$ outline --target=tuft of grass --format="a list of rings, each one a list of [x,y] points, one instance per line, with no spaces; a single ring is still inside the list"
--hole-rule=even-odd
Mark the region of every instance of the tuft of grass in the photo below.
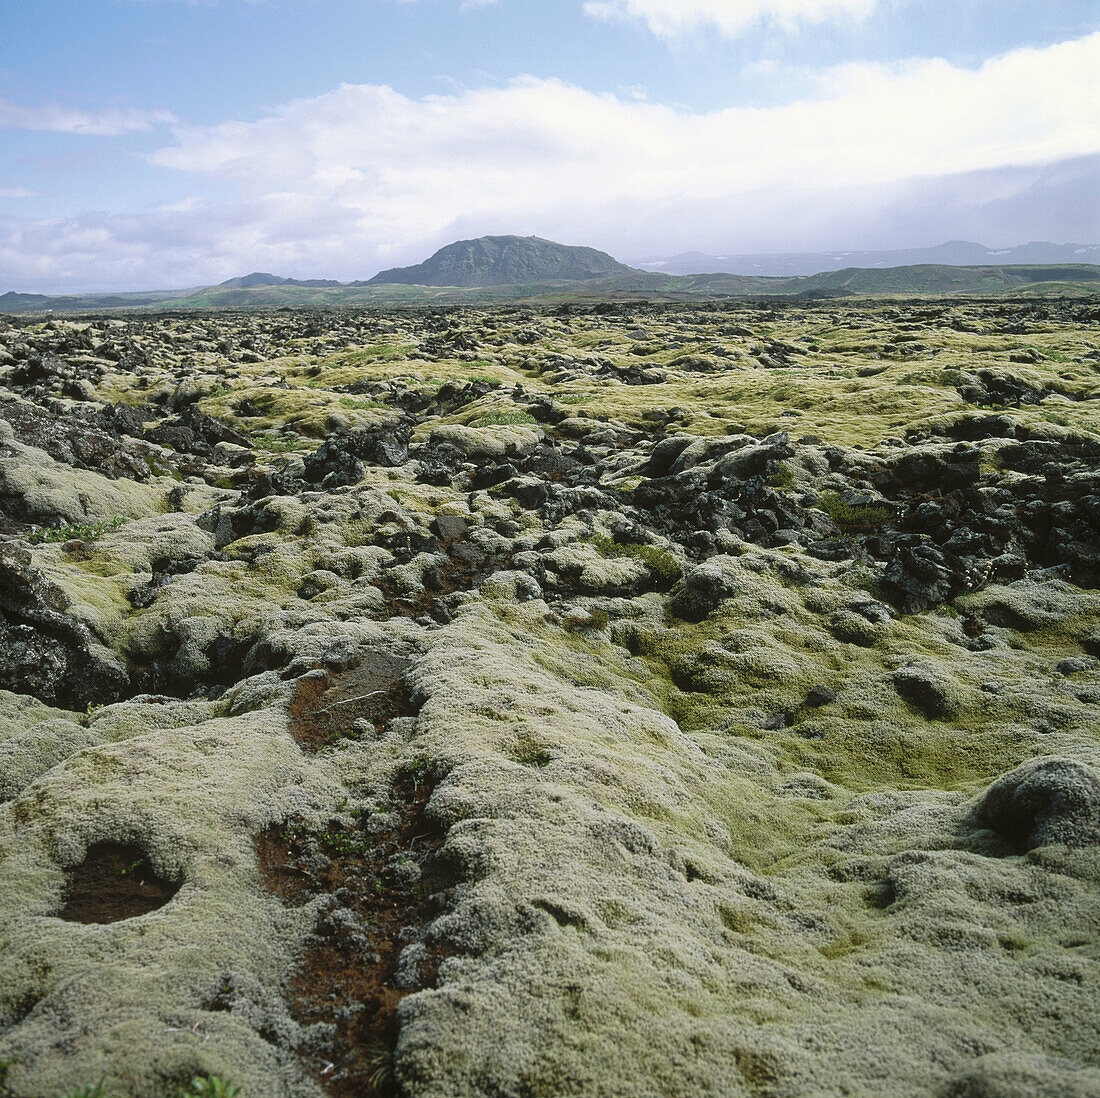
[[[606,536],[597,536],[590,540],[599,553],[606,558],[630,558],[642,561],[657,578],[670,582],[674,581],[680,576],[681,567],[673,554],[666,550],[644,543],[619,543]]]
[[[820,498],[819,507],[841,528],[853,530],[872,530],[894,519],[894,510],[888,506],[877,504],[853,505],[845,503],[836,492],[824,492]]]
[[[471,422],[470,426],[475,427],[502,426],[518,424],[532,424],[538,422],[528,413],[520,411],[504,412],[486,414]]]
[[[93,541],[108,532],[119,528],[130,520],[119,517],[105,522],[81,524],[66,524],[56,527],[41,527],[33,526],[26,539],[33,544],[58,543],[72,540]]]
[[[388,1088],[393,1080],[393,1052],[388,1043],[379,1039],[372,1044],[368,1054],[369,1073],[366,1080],[369,1086],[376,1092],[381,1092]]]

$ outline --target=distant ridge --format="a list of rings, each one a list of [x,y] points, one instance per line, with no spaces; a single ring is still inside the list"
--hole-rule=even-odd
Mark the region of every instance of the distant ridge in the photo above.
[[[891,251],[868,251],[715,255],[692,251],[669,257],[651,256],[637,260],[636,265],[644,270],[668,274],[729,274],[774,277],[805,276],[851,268],[880,269],[919,265],[974,266],[995,266],[1100,263],[1100,245],[1058,244],[1047,242],[1033,242],[1004,249],[991,249],[982,244],[968,241],[950,241],[934,247]]]
[[[632,268],[620,263],[606,253],[592,248],[568,246],[537,237],[488,236],[475,239],[459,241],[445,247],[421,264],[383,271],[363,285],[388,284],[463,287],[481,287],[523,284],[558,280],[583,281],[633,273]]]
[[[335,280],[320,279],[302,280],[281,277],[265,272],[254,272],[247,275],[229,279],[219,284],[220,287],[235,289],[246,289],[263,286],[337,287],[343,284]]]

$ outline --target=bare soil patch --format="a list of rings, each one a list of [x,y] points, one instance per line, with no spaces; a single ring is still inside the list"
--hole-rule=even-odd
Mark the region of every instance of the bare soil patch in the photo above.
[[[359,737],[371,726],[380,735],[388,722],[396,717],[411,715],[414,711],[403,676],[410,664],[410,659],[379,651],[369,651],[351,667],[339,672],[308,676],[300,679],[289,709],[292,735],[305,750],[314,752],[345,737]]]
[[[58,916],[64,920],[90,924],[107,924],[149,913],[167,904],[178,890],[180,884],[163,879],[156,874],[141,848],[131,844],[99,843],[89,848],[83,862],[69,871],[69,883],[65,904]]]
[[[324,1049],[303,1052],[319,1082],[336,1098],[355,1098],[392,1093],[392,1052],[397,1036],[396,1010],[402,998],[414,990],[433,985],[444,951],[426,947],[414,969],[399,973],[400,952],[443,909],[450,880],[436,856],[443,837],[424,817],[432,786],[420,772],[406,772],[390,790],[389,805],[374,817],[333,820],[318,830],[297,817],[262,832],[254,840],[265,885],[288,905],[300,906],[320,896],[325,897],[311,941],[287,989],[291,1011],[302,1025],[326,1024],[334,1030]],[[359,735],[352,722],[368,720],[380,730],[393,717],[411,713],[407,690],[400,677],[408,661],[373,654],[349,672],[303,679],[291,709],[293,733],[305,749],[315,751],[344,735]]]

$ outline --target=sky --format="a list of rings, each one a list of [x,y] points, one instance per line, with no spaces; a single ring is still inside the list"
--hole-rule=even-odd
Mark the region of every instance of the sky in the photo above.
[[[0,111],[0,291],[53,292],[199,287],[258,269],[296,278],[366,279],[382,268],[418,262],[447,242],[487,234],[535,235],[604,249],[623,260],[695,250],[715,254],[923,247],[962,238],[998,248],[1031,241],[1100,244],[1100,6],[1093,0],[0,0]]]

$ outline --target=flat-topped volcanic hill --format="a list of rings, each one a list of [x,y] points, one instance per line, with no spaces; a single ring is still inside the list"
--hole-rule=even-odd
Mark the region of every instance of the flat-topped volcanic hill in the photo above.
[[[456,242],[441,249],[421,264],[382,271],[365,285],[396,284],[465,287],[510,285],[551,280],[586,280],[632,273],[633,269],[617,261],[607,253],[588,247],[567,246],[537,237],[488,236]]]

